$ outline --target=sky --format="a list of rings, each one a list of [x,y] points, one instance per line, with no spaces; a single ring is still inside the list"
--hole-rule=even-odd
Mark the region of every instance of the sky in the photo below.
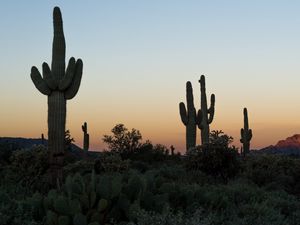
[[[185,151],[185,127],[181,122],[178,105],[181,101],[186,102],[185,85],[187,81],[192,81],[196,110],[200,105],[200,89],[198,81],[201,74],[206,75],[206,88],[208,99],[213,92],[216,96],[215,117],[210,130],[221,130],[234,138],[234,145],[240,147],[240,130],[243,125],[243,108],[247,106],[250,126],[253,131],[251,146],[256,149],[277,143],[277,141],[300,132],[300,1],[255,0],[251,1],[230,0],[198,1],[186,0],[118,0],[61,1],[37,0],[20,1],[14,0],[2,0],[0,4],[0,26],[2,31],[0,41],[0,136],[39,138],[42,132],[47,138],[47,97],[39,92],[34,86],[30,78],[30,68],[35,65],[41,70],[43,62],[51,63],[52,40],[53,36],[52,13],[54,7],[59,6],[62,12],[66,45],[66,62],[72,56],[83,59],[83,75],[80,88],[75,98],[67,102],[67,126],[78,145],[82,146],[83,135],[81,126],[86,120],[90,137],[90,149],[97,150],[105,148],[102,138],[104,134],[110,134],[111,129],[118,123],[122,123],[129,129],[134,128],[140,130],[144,142],[148,139],[157,144],[174,145],[176,150]],[[198,129],[196,144],[200,144],[200,133]]]

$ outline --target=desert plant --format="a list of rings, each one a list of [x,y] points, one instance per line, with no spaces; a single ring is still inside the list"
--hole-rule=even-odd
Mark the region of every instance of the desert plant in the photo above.
[[[84,134],[83,139],[83,149],[84,151],[88,151],[89,147],[89,134],[87,132],[87,124],[85,121],[83,126],[82,124],[82,130]]]
[[[203,146],[198,146],[191,150],[187,156],[186,166],[188,170],[200,170],[203,172],[216,178],[221,178],[225,183],[231,178],[237,175],[240,170],[240,163],[238,159],[238,153],[237,149],[233,146],[228,146],[233,139],[221,131],[213,131],[210,136],[211,143]],[[224,134],[220,136],[220,134]]]
[[[189,80],[186,84],[186,94],[187,108],[183,102],[180,102],[179,107],[181,120],[182,122],[186,127],[186,151],[187,151],[191,148],[195,147],[196,143],[196,133],[197,129],[196,127],[197,121],[196,110],[194,106],[193,93],[192,85],[190,81]]]
[[[277,155],[252,155],[246,157],[243,164],[243,174],[246,178],[250,180],[259,186],[262,186],[270,190],[283,190],[290,194],[300,196],[300,159],[285,156]]]
[[[46,147],[42,145],[37,146],[33,146],[32,148],[19,150],[13,152],[10,158],[11,163],[9,169],[13,172],[14,176],[13,179],[17,182],[26,187],[30,187],[31,189],[40,191],[47,186],[47,171],[49,167],[48,160],[47,162],[48,157],[48,153]]]
[[[202,145],[205,145],[209,143],[209,137],[210,133],[209,124],[211,124],[213,120],[214,116],[215,108],[215,96],[213,93],[211,96],[211,103],[210,108],[208,108],[207,103],[206,91],[205,80],[205,76],[201,74],[201,77],[199,81],[200,85],[201,97],[201,108],[198,112],[197,116],[198,126],[201,131],[201,137]]]
[[[209,140],[212,145],[216,145],[220,146],[229,147],[229,146],[233,141],[233,137],[226,134],[221,130],[212,130],[210,134]]]
[[[96,173],[107,172],[123,172],[128,170],[129,168],[129,160],[122,160],[122,159],[119,153],[113,152],[104,152],[95,160],[94,164],[94,168],[96,172]]]
[[[45,145],[45,140],[43,132],[41,135],[41,139],[42,145]]]
[[[248,119],[248,115],[247,108],[245,108],[243,109],[244,119],[244,128],[241,128],[241,137],[240,141],[243,145],[243,151],[242,153],[244,156],[250,152],[250,141],[252,137],[252,131],[253,130],[249,129]]]
[[[65,145],[64,140],[65,135],[66,113],[66,101],[72,99],[78,91],[80,85],[82,74],[82,69],[83,65],[81,59],[76,60],[72,57],[69,61],[68,67],[65,72],[65,40],[63,30],[62,16],[59,8],[55,6],[53,13],[54,35],[52,53],[52,61],[51,70],[47,63],[43,63],[43,78],[37,68],[33,66],[31,69],[31,78],[36,88],[43,94],[48,95],[48,142],[50,167],[52,180],[52,183],[56,183],[57,179],[61,181],[63,177],[62,170],[64,155],[64,149]]]
[[[118,124],[110,131],[114,134],[112,135],[104,135],[102,139],[108,146],[109,150],[120,153],[124,156],[125,156],[132,153],[141,145],[140,141],[142,138],[142,136],[139,130],[134,129],[134,128],[130,131],[123,125],[125,124]]]

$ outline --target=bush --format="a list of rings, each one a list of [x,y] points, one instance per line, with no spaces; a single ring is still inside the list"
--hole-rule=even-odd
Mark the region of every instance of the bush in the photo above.
[[[48,180],[46,172],[49,168],[48,159],[48,153],[46,147],[42,145],[38,145],[40,146],[35,146],[29,149],[15,150],[10,158],[11,163],[9,168],[12,172],[12,177],[6,177],[6,179],[11,179],[11,182],[15,182],[27,187],[31,187],[34,190],[44,190],[45,187],[48,187]]]
[[[300,159],[292,158],[287,156],[273,155],[261,155],[255,154],[255,155],[247,157],[244,162],[243,171],[244,176],[252,181],[259,186],[263,186],[270,190],[284,190],[291,194],[295,195],[300,196]]]
[[[82,174],[82,175],[91,173],[94,168],[94,162],[89,160],[80,160],[73,163],[70,163],[63,167],[64,175],[66,176],[71,175],[77,173]]]
[[[104,152],[95,160],[94,165],[94,169],[97,174],[99,174],[105,172],[123,172],[128,170],[129,168],[130,161],[128,160],[123,160],[120,155],[119,153],[113,152]]]
[[[188,170],[199,170],[203,172],[216,178],[221,178],[225,183],[231,178],[235,177],[238,173],[240,169],[240,163],[238,159],[238,154],[237,150],[233,147],[228,147],[220,145],[215,145],[211,144],[205,147],[199,146],[189,151],[186,162],[186,166]]]
[[[42,223],[40,222],[35,221],[35,219],[32,211],[30,205],[28,208],[28,206],[23,199],[26,192],[22,192],[23,194],[24,195],[20,196],[20,187],[12,186],[6,187],[0,186],[0,224],[3,225],[18,225],[22,224],[31,225],[42,225]],[[19,200],[16,198],[20,197],[21,199]],[[24,191],[24,189],[21,190]],[[15,194],[18,193],[17,195]]]

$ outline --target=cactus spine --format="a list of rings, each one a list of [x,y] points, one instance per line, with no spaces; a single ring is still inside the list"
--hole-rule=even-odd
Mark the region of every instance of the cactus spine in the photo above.
[[[197,125],[196,116],[196,110],[194,106],[193,97],[193,91],[192,87],[191,82],[188,81],[186,84],[186,91],[187,109],[183,102],[180,102],[179,106],[181,119],[183,123],[186,127],[186,150],[188,151],[190,148],[195,147],[196,143],[196,123]]]
[[[252,137],[252,131],[253,130],[249,129],[248,119],[248,115],[247,108],[245,108],[243,109],[244,119],[244,128],[241,128],[241,137],[240,141],[243,145],[243,150],[242,152],[244,156],[250,152],[250,141]]]
[[[62,170],[64,155],[64,148],[65,144],[64,142],[66,118],[66,101],[73,98],[76,94],[79,88],[81,80],[83,63],[79,58],[76,62],[73,56],[69,61],[68,67],[65,72],[65,40],[63,30],[63,25],[61,13],[59,8],[55,7],[53,11],[53,15],[54,35],[52,49],[52,64],[50,69],[47,63],[43,62],[43,78],[37,68],[33,66],[31,69],[31,78],[36,88],[43,94],[48,95],[48,144],[50,165],[51,179],[52,185],[58,180],[62,181]]]
[[[211,104],[209,109],[208,110],[207,103],[206,91],[205,82],[205,76],[201,75],[199,82],[200,83],[201,99],[201,108],[198,112],[197,116],[198,126],[201,131],[201,139],[202,145],[205,145],[209,143],[209,137],[210,131],[209,126],[212,122],[214,117],[215,105],[215,96],[213,93],[211,96]]]
[[[85,121],[83,126],[82,124],[82,130],[84,134],[83,139],[83,147],[84,151],[88,151],[89,147],[89,134],[87,132],[87,124]]]

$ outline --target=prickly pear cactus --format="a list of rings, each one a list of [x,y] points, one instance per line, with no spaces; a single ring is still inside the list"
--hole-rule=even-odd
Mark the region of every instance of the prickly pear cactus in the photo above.
[[[196,143],[196,123],[197,125],[196,116],[196,110],[194,106],[193,97],[193,91],[192,87],[191,82],[188,81],[186,84],[186,92],[187,108],[183,102],[180,102],[179,107],[181,119],[183,123],[186,127],[186,151],[187,151],[191,148],[195,147]]]
[[[247,108],[245,108],[243,109],[244,119],[244,128],[241,129],[241,137],[240,141],[243,145],[243,152],[242,152],[244,156],[250,152],[250,141],[252,138],[252,131],[253,130],[249,129],[248,116]]]
[[[89,147],[89,134],[87,132],[87,124],[85,121],[83,126],[82,124],[82,130],[84,134],[83,141],[83,147],[84,151],[88,151]]]
[[[63,176],[62,171],[64,155],[64,150],[65,142],[64,144],[66,117],[66,101],[73,98],[76,94],[79,88],[81,80],[83,64],[81,59],[76,60],[72,57],[70,60],[66,70],[65,69],[65,48],[66,50],[63,28],[62,16],[59,8],[55,6],[53,13],[54,36],[53,41],[51,70],[48,64],[44,62],[42,68],[43,77],[37,68],[33,66],[31,69],[31,78],[36,88],[43,94],[48,96],[48,147],[50,154],[51,183],[55,184],[57,180],[61,181]]]
[[[201,131],[201,139],[202,145],[205,145],[209,143],[209,137],[210,131],[209,124],[211,124],[213,120],[214,116],[215,108],[215,96],[213,93],[211,96],[211,104],[209,108],[208,109],[207,102],[206,91],[205,80],[205,76],[201,74],[201,77],[199,81],[200,85],[201,97],[201,108],[198,112],[197,117],[198,126]]]

